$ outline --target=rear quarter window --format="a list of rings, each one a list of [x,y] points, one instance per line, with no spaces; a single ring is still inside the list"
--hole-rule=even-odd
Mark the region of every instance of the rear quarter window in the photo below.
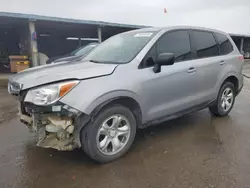
[[[224,35],[219,33],[215,33],[215,35],[217,39],[219,46],[220,55],[225,55],[231,53],[233,51],[233,47],[228,37]]]

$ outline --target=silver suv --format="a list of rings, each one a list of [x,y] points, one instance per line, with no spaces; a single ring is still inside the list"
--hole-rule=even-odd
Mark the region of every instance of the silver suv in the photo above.
[[[20,106],[20,119],[30,130],[38,132],[38,146],[60,150],[72,150],[76,148],[81,148],[93,159],[101,163],[106,163],[114,160],[124,155],[132,145],[138,128],[142,128],[187,114],[208,107],[211,113],[217,116],[226,116],[233,107],[236,95],[240,92],[243,85],[242,69],[243,65],[243,57],[228,34],[215,30],[192,27],[170,27],[168,28],[154,28],[135,30],[113,36],[99,45],[83,59],[76,61],[42,66],[30,69],[17,74],[9,79],[9,93],[19,96]]]

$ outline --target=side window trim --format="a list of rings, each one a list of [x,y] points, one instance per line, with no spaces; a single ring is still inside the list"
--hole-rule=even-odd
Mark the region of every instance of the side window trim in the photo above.
[[[191,51],[191,58],[189,60],[185,60],[185,61],[189,61],[194,59],[194,54],[195,52],[193,48],[192,50],[191,40],[191,36],[190,29],[172,29],[174,30],[167,31],[160,36],[151,47],[144,57],[142,61],[140,63],[138,67],[138,69],[151,68],[149,67],[144,67],[143,62],[144,64],[145,59],[144,59],[150,52],[155,46],[156,50],[156,57],[158,53],[158,45],[157,45],[159,41],[162,38],[166,35],[173,32],[180,31],[187,31],[189,36],[189,43]],[[178,62],[176,63],[181,63],[182,61]]]
[[[219,53],[217,56],[221,56],[219,55],[221,54],[219,44],[214,32],[212,32],[212,34],[215,40],[217,45],[217,49]]]
[[[193,35],[193,31],[191,28],[189,31],[190,43],[192,56],[192,60],[197,59],[197,51],[194,40],[192,39],[194,38]]]
[[[217,37],[215,33],[216,32],[212,32],[214,38],[217,44],[218,52],[219,50],[219,55],[218,56],[222,55],[221,54],[221,51],[219,42]]]

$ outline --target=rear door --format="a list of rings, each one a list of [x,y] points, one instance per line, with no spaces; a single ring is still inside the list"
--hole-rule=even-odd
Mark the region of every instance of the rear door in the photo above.
[[[221,83],[225,78],[229,72],[234,71],[232,72],[236,72],[237,75],[241,72],[243,64],[242,63],[239,58],[240,58],[240,55],[237,49],[234,52],[234,48],[230,40],[227,35],[220,33],[214,33],[217,40],[219,46],[220,58],[220,72],[219,79],[217,83],[217,88],[220,87]]]
[[[215,98],[215,96],[216,84],[219,79],[220,71],[221,71],[221,67],[224,62],[223,58],[219,56],[219,47],[217,43],[215,38],[214,33],[208,31],[198,30],[192,30],[191,33],[191,40],[192,46],[195,50],[195,58],[194,56],[196,66],[197,68],[197,77],[198,81],[197,86],[199,89],[199,94],[197,98],[197,103],[204,103],[209,102]]]

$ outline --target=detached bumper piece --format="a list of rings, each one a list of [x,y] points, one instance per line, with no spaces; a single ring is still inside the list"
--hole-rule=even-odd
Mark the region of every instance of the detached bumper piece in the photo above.
[[[47,148],[51,148],[63,151],[70,151],[76,148],[81,147],[79,139],[79,129],[76,128],[74,122],[80,113],[74,109],[74,111],[67,107],[68,113],[67,115],[64,110],[64,114],[56,113],[52,113],[54,112],[44,114],[35,112],[36,113],[30,113],[30,117],[29,115],[20,114],[20,118],[23,123],[28,127],[31,132],[36,132],[38,137],[37,146]]]

